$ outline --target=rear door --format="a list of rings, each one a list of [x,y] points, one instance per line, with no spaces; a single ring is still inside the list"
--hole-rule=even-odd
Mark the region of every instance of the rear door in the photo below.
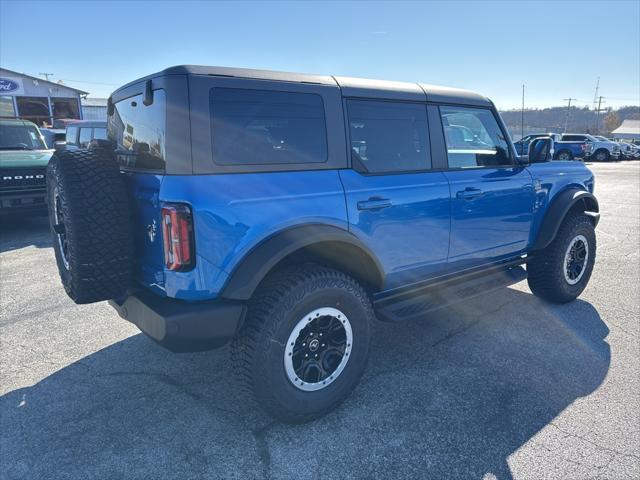
[[[446,267],[449,238],[449,189],[447,180],[442,172],[431,171],[431,159],[426,104],[380,100],[348,99],[346,105],[352,169],[339,170],[346,194],[350,229],[372,249],[382,264],[386,274],[386,289],[418,281]]]
[[[527,169],[515,163],[515,157],[509,145],[506,135],[491,108],[453,106],[441,105],[439,111],[444,133],[448,168],[445,173],[451,187],[451,236],[448,261],[451,266],[465,268],[519,254],[527,248],[533,215],[534,195],[532,178]]]

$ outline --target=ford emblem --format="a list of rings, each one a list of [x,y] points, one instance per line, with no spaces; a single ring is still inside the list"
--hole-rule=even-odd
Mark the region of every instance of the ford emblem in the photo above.
[[[0,78],[0,92],[11,92],[19,89],[19,84],[16,82],[12,80],[5,78]]]

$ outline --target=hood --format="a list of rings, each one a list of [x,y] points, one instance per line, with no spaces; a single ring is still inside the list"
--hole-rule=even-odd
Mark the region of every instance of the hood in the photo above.
[[[55,150],[2,150],[0,153],[0,168],[46,167]]]

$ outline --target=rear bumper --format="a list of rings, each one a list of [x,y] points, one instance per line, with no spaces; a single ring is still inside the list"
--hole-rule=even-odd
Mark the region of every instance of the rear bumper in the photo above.
[[[121,300],[110,300],[109,304],[114,307],[122,318],[133,323],[143,332],[163,346],[174,352],[190,352],[214,349],[224,345],[233,337],[244,319],[246,308],[244,304],[220,301],[204,302],[187,302],[161,297],[146,291],[140,291]]]

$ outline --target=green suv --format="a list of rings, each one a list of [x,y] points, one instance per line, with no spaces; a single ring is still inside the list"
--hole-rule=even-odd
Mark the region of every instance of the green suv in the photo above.
[[[17,119],[0,119],[0,215],[7,215],[11,214],[22,215],[26,213],[35,214],[46,214],[46,168],[54,150],[48,149],[39,129],[36,125],[29,121]]]

